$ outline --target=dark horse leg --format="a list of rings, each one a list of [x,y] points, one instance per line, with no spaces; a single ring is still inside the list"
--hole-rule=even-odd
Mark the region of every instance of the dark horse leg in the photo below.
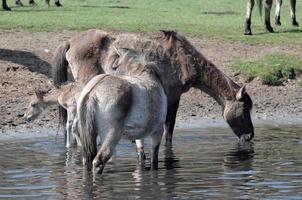
[[[62,5],[59,0],[55,0],[55,6],[59,7],[63,6]]]
[[[8,7],[6,0],[2,0],[2,4],[3,10],[8,11],[12,10]]]
[[[282,3],[282,0],[276,0],[276,9],[275,13],[276,11],[275,16],[275,23],[277,26],[281,26],[281,24],[280,17],[281,19],[280,15]]]
[[[35,6],[36,5],[37,5],[35,1],[33,0],[29,0],[29,5]]]
[[[252,35],[251,26],[251,18],[254,5],[255,1],[253,0],[247,0],[246,14],[245,29],[245,30],[244,34],[247,35]]]
[[[274,31],[271,25],[270,20],[270,13],[272,5],[272,0],[265,0],[265,30],[268,32],[273,33]]]
[[[171,104],[169,101],[168,105],[167,114],[164,129],[164,136],[167,144],[172,143],[172,140],[175,123],[177,111],[179,106],[180,97],[176,98]]]
[[[16,0],[15,3],[17,6],[23,6],[23,2],[22,4],[21,0]]]
[[[291,13],[292,25],[298,27],[299,25],[297,21],[296,20],[296,13],[295,15],[296,11],[296,0],[291,0]]]

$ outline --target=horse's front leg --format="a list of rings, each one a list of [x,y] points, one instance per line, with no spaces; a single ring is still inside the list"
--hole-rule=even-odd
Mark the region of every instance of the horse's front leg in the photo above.
[[[36,6],[38,4],[33,0],[29,0],[29,4],[32,6]]]
[[[265,30],[268,32],[273,33],[274,31],[271,25],[270,18],[270,13],[272,5],[273,0],[265,0]]]
[[[296,20],[296,0],[291,0],[291,13],[292,25],[298,27],[299,25],[297,21]]]
[[[173,101],[175,102],[168,103],[167,114],[165,123],[164,128],[164,135],[166,143],[171,144],[172,142],[173,133],[176,119],[177,111],[179,106],[180,96]]]
[[[146,158],[144,151],[144,139],[139,139],[141,140],[135,140],[137,152],[138,158],[139,163],[143,165]]]
[[[275,17],[275,23],[277,26],[281,26],[281,22],[280,18],[282,17],[280,17],[282,2],[282,0],[276,0],[276,4]]]
[[[251,26],[251,21],[252,13],[255,2],[254,0],[247,0],[246,13],[245,27],[245,31],[244,34],[247,35],[252,35]]]
[[[163,132],[163,127],[161,126],[156,132],[151,135],[151,147],[152,145],[151,154],[151,168],[155,170],[159,169],[158,168],[158,156],[159,148],[161,143]]]

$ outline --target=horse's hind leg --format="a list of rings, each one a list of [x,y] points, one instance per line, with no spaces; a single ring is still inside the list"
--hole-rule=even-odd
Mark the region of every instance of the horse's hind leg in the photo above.
[[[296,0],[291,0],[291,13],[292,25],[298,27],[299,25],[297,21],[296,20]]]
[[[272,0],[266,0],[265,3],[265,30],[268,32],[273,33],[274,31],[271,25],[270,20],[270,13],[272,5]]]
[[[107,161],[109,160],[113,153],[115,148],[119,141],[121,137],[121,130],[119,125],[117,125],[110,129],[109,130],[96,156],[93,161],[93,169],[94,173],[97,173],[102,174],[104,168]]]
[[[157,170],[158,166],[158,156],[159,148],[161,143],[163,132],[163,126],[156,131],[156,132],[151,135],[151,143],[152,147],[151,152],[151,168],[155,170]]]
[[[281,22],[280,17],[281,19],[280,15],[282,3],[282,0],[276,0],[276,4],[275,17],[275,23],[277,26],[281,26]]]
[[[251,18],[254,5],[255,1],[253,0],[247,0],[246,14],[245,29],[245,30],[244,34],[247,35],[252,35],[251,26]]]
[[[135,140],[137,152],[138,158],[138,160],[140,164],[144,164],[145,159],[146,159],[144,151],[144,140],[142,139],[138,140]]]

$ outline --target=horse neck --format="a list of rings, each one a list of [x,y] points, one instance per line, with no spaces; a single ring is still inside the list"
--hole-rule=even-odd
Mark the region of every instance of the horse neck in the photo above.
[[[58,103],[58,100],[59,96],[63,93],[59,90],[57,89],[56,88],[53,92],[45,96],[43,99],[44,104],[47,106],[53,105]]]
[[[234,82],[227,76],[217,68],[214,64],[209,61],[205,60],[202,64],[197,66],[198,68],[197,84],[197,87],[215,99],[220,105],[225,106],[226,99],[227,100],[231,100],[235,99],[235,89],[239,89],[239,86]]]
[[[231,100],[235,98],[235,89],[239,89],[239,86],[217,68],[213,63],[209,61],[199,52],[191,45],[188,46],[181,51],[181,55],[182,56],[178,55],[179,59],[178,59],[181,66],[182,75],[185,79],[189,86],[188,87],[192,86],[200,89],[215,99],[220,105],[224,106],[226,100]]]

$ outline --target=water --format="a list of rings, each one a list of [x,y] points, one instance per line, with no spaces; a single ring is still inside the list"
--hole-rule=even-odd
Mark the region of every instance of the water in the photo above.
[[[82,169],[80,152],[75,149],[66,150],[61,139],[57,140],[53,137],[38,139],[29,139],[17,142],[7,141],[0,141],[0,199],[99,199],[104,198],[115,199],[256,199],[277,200],[281,199],[292,200],[302,199],[302,126],[298,127],[286,127],[276,128],[264,127],[256,129],[256,136],[253,142],[242,145],[238,144],[237,140],[228,128],[213,128],[200,130],[196,129],[190,130],[179,130],[175,132],[173,147],[161,146],[159,167],[157,171],[150,170],[148,164],[143,168],[137,164],[136,159],[135,146],[128,141],[122,141],[110,163],[105,167],[104,174],[96,177]]]

